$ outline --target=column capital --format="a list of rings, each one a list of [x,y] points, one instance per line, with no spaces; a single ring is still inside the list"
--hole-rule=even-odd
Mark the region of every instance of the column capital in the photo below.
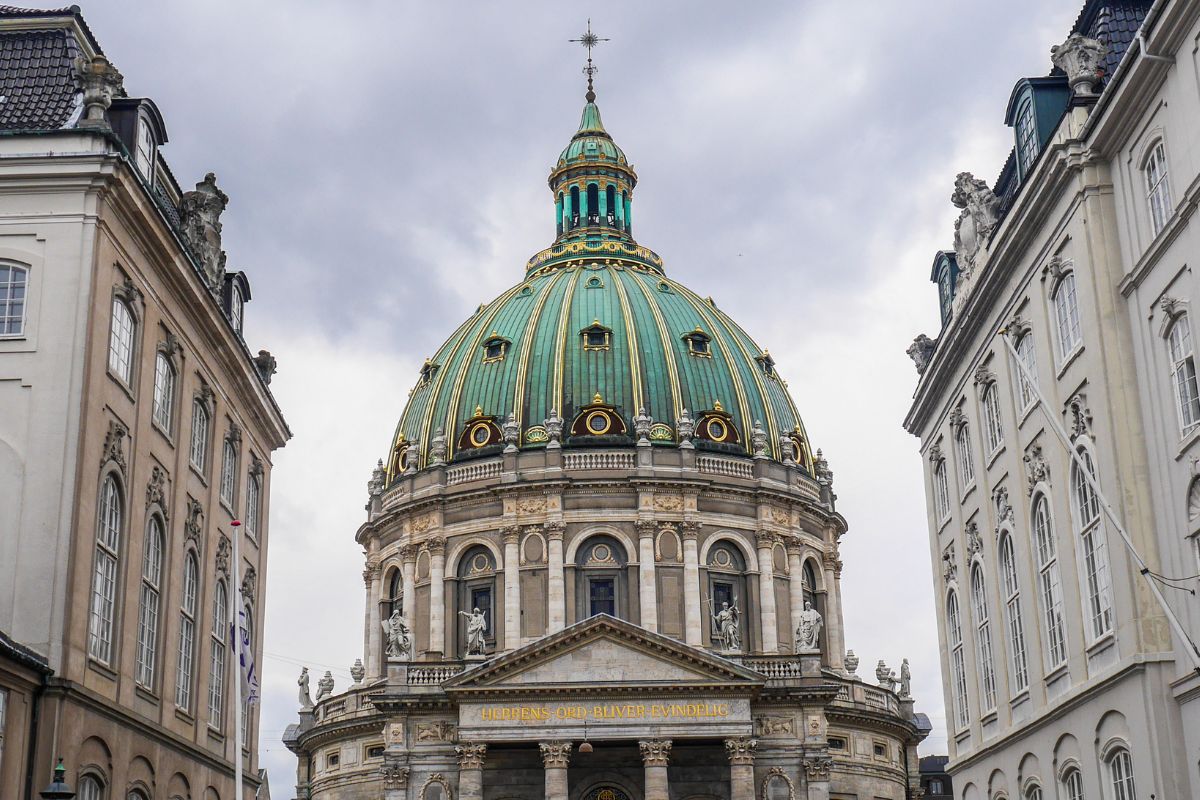
[[[784,543],[787,552],[789,556],[795,556],[802,557],[804,552],[804,547],[800,540],[796,537],[790,536],[785,538]]]
[[[641,740],[638,745],[645,766],[667,766],[672,745],[672,740]]]
[[[756,543],[758,549],[771,549],[780,538],[775,533],[764,529],[760,529],[755,531],[754,535]]]
[[[446,539],[441,536],[435,536],[427,540],[426,545],[431,555],[444,555],[446,546]]]
[[[501,528],[502,539],[505,545],[512,544],[518,544],[520,535],[520,527],[516,525],[509,525]]]
[[[549,540],[555,540],[562,541],[565,531],[566,523],[559,520],[553,520],[545,522],[543,527],[545,534]]]
[[[362,573],[365,585],[369,588],[374,580],[378,577],[381,571],[379,564],[368,562]]]
[[[455,751],[458,757],[459,765],[461,769],[482,769],[487,749],[487,745],[482,743],[465,743],[455,746]]]
[[[567,768],[573,746],[571,742],[561,741],[539,742],[539,747],[545,768]]]
[[[657,531],[658,527],[658,523],[651,519],[639,519],[633,524],[638,535],[639,539],[653,537]]]
[[[804,759],[803,762],[807,778],[811,781],[829,781],[833,763],[831,758],[824,756],[812,756]]]
[[[695,541],[698,537],[701,527],[701,523],[693,520],[688,520],[681,523],[681,530],[682,538],[686,541]]]
[[[410,770],[408,766],[403,765],[399,756],[385,754],[384,762],[379,771],[386,789],[407,789]]]
[[[740,737],[725,740],[725,747],[731,765],[752,765],[754,760],[755,752],[757,745],[757,740],[747,737]]]
[[[411,543],[401,546],[399,551],[402,562],[407,563],[415,562],[419,551],[418,545]]]

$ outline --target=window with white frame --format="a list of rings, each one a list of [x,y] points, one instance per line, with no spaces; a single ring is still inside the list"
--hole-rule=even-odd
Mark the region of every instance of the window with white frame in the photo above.
[[[150,518],[143,554],[142,574],[139,598],[139,620],[135,667],[135,678],[137,683],[146,688],[152,688],[155,676],[160,604],[164,535],[161,518],[156,515]]]
[[[0,337],[18,337],[24,334],[26,302],[28,283],[28,269],[17,265],[0,263]]]
[[[228,621],[228,593],[226,585],[223,581],[218,581],[214,589],[213,610],[211,630],[209,683],[208,700],[208,719],[210,726],[218,730],[222,728],[223,720],[225,685],[227,668],[226,632]]]
[[[965,659],[958,600],[955,591],[951,590],[947,596],[947,627],[951,646],[952,690],[956,729],[965,729],[970,722],[966,680]]]
[[[982,569],[977,563],[971,570],[971,588],[972,606],[976,628],[977,656],[979,661],[980,685],[984,712],[993,710],[996,706],[996,689],[989,615]]]
[[[1055,537],[1048,499],[1040,494],[1035,501],[1033,517],[1034,540],[1039,572],[1039,583],[1047,648],[1045,655],[1051,669],[1065,662],[1067,657],[1060,578]]]
[[[1015,347],[1018,359],[1025,369],[1017,368],[1018,376],[1018,389],[1020,410],[1023,412],[1032,406],[1036,399],[1037,374],[1036,357],[1032,333],[1027,333],[1020,338]]]
[[[1079,769],[1075,767],[1071,767],[1064,773],[1063,780],[1063,784],[1066,796],[1066,800],[1084,800],[1084,794],[1082,774]]]
[[[155,143],[154,136],[148,120],[144,117],[138,117],[135,153],[135,162],[138,169],[149,183],[153,181],[153,175]]]
[[[89,656],[106,665],[111,663],[115,613],[117,580],[121,533],[123,525],[123,503],[119,487],[115,478],[110,475],[104,478],[100,491],[92,593],[89,621]]]
[[[999,546],[1000,567],[1005,603],[1005,621],[1008,633],[1011,668],[1012,687],[1014,691],[1022,691],[1028,687],[1028,677],[1027,658],[1020,599],[1020,593],[1013,550],[1012,536],[1006,532],[1002,535]]]
[[[1165,226],[1173,212],[1164,145],[1161,140],[1155,144],[1145,162],[1143,170],[1145,176],[1149,216],[1152,232],[1156,236]]]
[[[1060,360],[1065,361],[1082,344],[1075,273],[1072,271],[1063,276],[1055,289],[1053,300],[1057,325],[1059,352]]]
[[[1038,157],[1040,146],[1035,121],[1032,97],[1028,96],[1021,103],[1016,118],[1016,134],[1018,151],[1022,176],[1027,175]]]
[[[994,381],[987,385],[984,391],[982,401],[985,432],[989,454],[994,453],[1003,444],[1004,434],[997,386]]]
[[[84,775],[79,779],[76,800],[103,800],[104,794],[104,789],[103,785],[98,778],[92,775]]]
[[[208,443],[211,424],[210,414],[206,404],[201,398],[196,398],[193,403],[192,425],[189,453],[192,466],[203,474],[207,466]]]
[[[1024,800],[1042,800],[1043,796],[1040,785],[1034,784],[1027,788],[1024,795]]]
[[[1073,468],[1073,492],[1081,545],[1086,597],[1085,612],[1089,621],[1090,639],[1096,639],[1112,630],[1112,601],[1105,527],[1102,520],[1099,498],[1087,479],[1096,475],[1090,451],[1081,447],[1078,451],[1087,473],[1076,464]]]
[[[1172,323],[1168,332],[1168,347],[1171,364],[1171,379],[1176,398],[1180,422],[1183,433],[1191,431],[1200,421],[1200,389],[1198,389],[1194,355],[1190,329],[1190,317],[1185,313],[1179,315]]]
[[[963,422],[959,427],[955,435],[959,478],[960,482],[960,490],[964,491],[974,483],[974,468],[972,458],[969,424]]]
[[[1123,747],[1114,750],[1107,758],[1107,764],[1110,782],[1113,792],[1113,800],[1136,800],[1132,760],[1129,751]]]
[[[174,368],[166,354],[159,352],[156,358],[152,417],[155,424],[168,434],[172,433],[172,413],[176,390],[176,373]]]
[[[192,690],[196,643],[196,619],[199,573],[197,558],[194,552],[188,552],[185,558],[180,606],[180,625],[175,700],[176,705],[185,711],[191,711]]]
[[[935,512],[939,521],[946,519],[950,513],[950,504],[947,473],[945,459],[938,459],[934,466],[933,473]]]
[[[227,438],[224,444],[220,488],[220,498],[223,503],[232,510],[234,501],[237,467],[237,449],[232,441]]]
[[[230,322],[235,331],[240,335],[243,333],[244,309],[244,299],[241,292],[236,283],[231,287],[230,308]]]
[[[113,298],[109,353],[109,370],[126,385],[132,385],[133,356],[136,328],[133,312],[128,303],[119,298]]]
[[[245,515],[245,526],[247,534],[253,537],[257,537],[259,532],[261,505],[261,475],[253,472],[248,476]]]

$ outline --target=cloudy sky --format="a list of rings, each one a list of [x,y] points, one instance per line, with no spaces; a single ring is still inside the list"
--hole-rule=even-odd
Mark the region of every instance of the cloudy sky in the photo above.
[[[846,639],[871,677],[877,660],[911,659],[917,705],[936,725],[923,753],[946,751],[923,487],[916,440],[900,428],[917,376],[904,351],[917,332],[937,333],[935,291],[927,278],[934,251],[951,246],[954,210],[948,201],[955,173],[966,170],[993,181],[1012,144],[1002,116],[1014,81],[1049,70],[1049,47],[1063,40],[1082,0],[958,0],[737,3],[611,0],[600,7],[559,2],[314,2],[309,0],[84,1],[86,19],[134,95],[153,97],[164,113],[171,139],[164,152],[185,188],[211,169],[232,199],[223,221],[230,266],[250,274],[254,298],[248,309],[247,341],[279,357],[274,390],[296,437],[274,459],[261,747],[278,797],[290,796],[295,761],[278,740],[295,715],[295,678],[300,662],[349,684],[348,666],[362,653],[362,554],[355,542],[371,467],[384,454],[419,365],[475,307],[522,279],[524,260],[554,237],[547,171],[579,122],[584,52],[572,43],[592,13],[595,31],[612,39],[597,51],[597,93],[607,127],[638,168],[637,236],[664,257],[669,275],[717,301],[778,359],[814,441],[828,456],[850,532],[843,540]]]

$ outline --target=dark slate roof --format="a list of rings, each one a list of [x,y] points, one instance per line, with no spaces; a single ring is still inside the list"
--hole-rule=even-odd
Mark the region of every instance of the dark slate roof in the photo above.
[[[43,674],[50,674],[54,671],[49,667],[46,658],[32,650],[18,643],[2,631],[0,631],[0,656],[16,662]]]
[[[0,113],[0,130],[61,129],[76,110],[78,93],[73,64],[81,51],[72,33],[64,29],[37,31],[16,31],[0,33]]]
[[[949,755],[933,755],[920,757],[919,762],[919,769],[922,773],[931,772],[943,772],[949,760]]]
[[[1104,64],[1105,84],[1113,74],[1134,39],[1152,4],[1152,0],[1139,0],[1105,1],[1089,0],[1084,6],[1071,31],[1100,41],[1107,46]]]

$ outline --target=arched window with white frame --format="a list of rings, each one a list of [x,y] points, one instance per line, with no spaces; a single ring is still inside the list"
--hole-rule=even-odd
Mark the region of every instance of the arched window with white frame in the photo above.
[[[1019,692],[1028,688],[1028,676],[1027,657],[1020,598],[1020,593],[1013,549],[1012,537],[1006,530],[1001,536],[999,547],[1000,568],[1005,604],[1005,621],[1008,634],[1011,668],[1012,690]]]
[[[960,490],[965,492],[967,488],[973,484],[975,479],[972,455],[969,425],[964,421],[959,426],[955,434],[957,463],[960,483]]]
[[[173,412],[176,390],[177,379],[175,369],[167,355],[160,351],[156,357],[152,416],[154,423],[165,433],[170,435],[172,431]]]
[[[950,514],[950,502],[947,473],[945,459],[943,458],[936,461],[933,468],[933,484],[936,516],[939,522],[945,520]]]
[[[247,534],[255,539],[259,533],[261,510],[261,501],[262,479],[261,473],[251,471],[247,483],[245,515],[245,526]]]
[[[153,688],[156,664],[159,618],[164,541],[163,523],[160,517],[153,515],[150,519],[143,551],[142,573],[139,597],[139,617],[135,669],[135,682],[146,688]]]
[[[1182,431],[1186,435],[1200,422],[1200,392],[1198,388],[1194,355],[1190,329],[1190,319],[1186,313],[1181,313],[1173,320],[1167,334],[1169,356],[1171,363],[1171,380],[1177,403],[1177,408]]]
[[[129,304],[121,298],[114,298],[112,306],[109,351],[109,370],[127,386],[132,386],[136,324],[133,312]]]
[[[1075,273],[1070,270],[1059,281],[1052,296],[1056,320],[1060,361],[1066,361],[1082,343]]]
[[[1032,333],[1025,333],[1018,341],[1015,347],[1018,360],[1025,369],[1017,368],[1018,376],[1018,398],[1020,411],[1024,412],[1034,404],[1037,396],[1036,389],[1038,382],[1036,356],[1033,337]]]
[[[1062,781],[1064,790],[1066,796],[1066,800],[1085,800],[1082,775],[1080,771],[1077,767],[1072,766],[1065,771]]]
[[[104,800],[104,785],[97,776],[90,774],[84,774],[79,780],[76,796],[76,800]]]
[[[189,551],[185,557],[183,576],[182,594],[180,604],[180,625],[175,700],[177,707],[186,711],[191,711],[192,688],[196,645],[196,619],[199,577],[198,561],[194,552]]]
[[[193,467],[202,474],[206,473],[207,463],[208,445],[211,427],[211,416],[207,405],[200,397],[196,397],[193,402],[192,425],[189,452],[190,461]]]
[[[1052,669],[1064,663],[1067,656],[1060,577],[1053,523],[1047,498],[1043,495],[1038,495],[1035,501],[1033,514],[1034,544],[1038,563],[1040,596],[1044,618],[1044,630],[1047,648],[1045,655],[1048,667]]]
[[[996,452],[1003,443],[1004,438],[1003,425],[996,382],[992,380],[984,390],[982,399],[984,426],[989,455]]]
[[[232,511],[234,505],[238,455],[236,446],[230,439],[226,438],[223,449],[222,467],[220,485],[220,500]]]
[[[1152,148],[1144,163],[1143,170],[1145,178],[1149,216],[1152,234],[1156,236],[1165,227],[1173,212],[1170,185],[1163,141],[1159,140]]]
[[[1133,767],[1132,760],[1128,749],[1119,746],[1108,755],[1106,761],[1108,776],[1113,793],[1112,800],[1136,800]]]
[[[28,268],[14,264],[0,263],[0,338],[24,336],[27,293],[28,289]]]
[[[1024,795],[1024,800],[1043,800],[1043,793],[1040,785],[1036,784],[1032,784],[1026,788]]]
[[[124,511],[122,495],[115,476],[109,475],[103,479],[100,492],[91,606],[89,624],[89,656],[106,665],[111,663],[116,605],[117,582]]]
[[[208,721],[210,726],[219,731],[222,730],[227,667],[228,593],[227,585],[222,579],[215,584],[211,628],[210,657],[208,703]]]
[[[971,569],[971,590],[972,606],[976,628],[977,657],[979,662],[980,687],[983,703],[982,712],[992,711],[996,706],[996,689],[989,615],[987,604],[985,582],[982,569],[977,562]]]
[[[947,595],[946,605],[947,611],[946,618],[948,635],[951,647],[952,692],[956,729],[965,729],[970,722],[967,692],[965,659],[959,605],[955,590],[950,590]]]
[[[1072,489],[1081,548],[1085,598],[1085,611],[1088,621],[1089,639],[1094,640],[1111,631],[1113,626],[1110,572],[1107,553],[1106,532],[1102,517],[1099,499],[1087,477],[1095,478],[1095,469],[1090,451],[1084,447],[1079,447],[1078,454],[1084,465],[1082,470],[1077,463],[1072,468]]]

